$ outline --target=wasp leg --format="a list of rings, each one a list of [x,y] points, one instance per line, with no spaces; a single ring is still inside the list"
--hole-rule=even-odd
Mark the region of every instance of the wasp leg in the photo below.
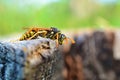
[[[68,44],[68,38],[66,38],[65,41],[66,44]]]
[[[30,40],[36,36],[42,33],[45,35],[47,32],[48,31],[42,31],[38,32],[31,37],[26,40]]]
[[[41,28],[37,27],[34,27],[30,28],[22,28],[25,29],[29,30],[25,33],[28,34],[33,30],[37,31],[35,32],[46,30],[52,30],[49,28]]]
[[[72,44],[76,43],[75,42],[72,38],[67,38],[71,40]]]

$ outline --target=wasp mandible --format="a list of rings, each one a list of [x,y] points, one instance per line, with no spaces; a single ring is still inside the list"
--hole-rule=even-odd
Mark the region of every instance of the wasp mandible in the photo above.
[[[26,40],[36,39],[38,36],[45,38],[50,38],[48,39],[56,40],[57,46],[60,45],[62,45],[65,39],[66,43],[68,43],[68,40],[71,40],[72,43],[76,43],[75,42],[72,38],[66,37],[63,33],[62,35],[61,31],[56,28],[52,27],[50,28],[46,28],[32,27],[34,28],[29,28],[27,32],[26,32],[18,39],[19,41]]]

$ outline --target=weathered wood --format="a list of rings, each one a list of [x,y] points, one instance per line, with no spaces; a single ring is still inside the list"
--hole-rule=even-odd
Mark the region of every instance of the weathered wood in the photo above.
[[[62,55],[57,49],[56,46],[55,42],[51,40],[47,39],[44,39],[43,38],[39,39],[26,41],[20,41],[12,43],[8,42],[0,43],[0,80],[33,80],[59,80],[59,77],[61,79],[61,75],[60,75],[62,67],[63,62]]]

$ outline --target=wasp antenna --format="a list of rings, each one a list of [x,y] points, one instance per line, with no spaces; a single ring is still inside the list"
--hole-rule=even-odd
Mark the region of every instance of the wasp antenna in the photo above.
[[[72,44],[76,43],[75,42],[72,38],[67,38],[71,40]]]
[[[68,44],[68,38],[65,39],[66,44]]]

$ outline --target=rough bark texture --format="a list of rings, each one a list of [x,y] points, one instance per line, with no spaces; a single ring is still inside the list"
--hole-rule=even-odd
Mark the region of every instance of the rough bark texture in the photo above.
[[[20,41],[12,43],[8,42],[0,43],[0,80],[33,80],[57,80],[61,79],[61,75],[60,75],[62,67],[63,61],[62,56],[56,48],[56,45],[54,41],[46,39],[41,38],[41,39],[32,40],[26,41]]]

